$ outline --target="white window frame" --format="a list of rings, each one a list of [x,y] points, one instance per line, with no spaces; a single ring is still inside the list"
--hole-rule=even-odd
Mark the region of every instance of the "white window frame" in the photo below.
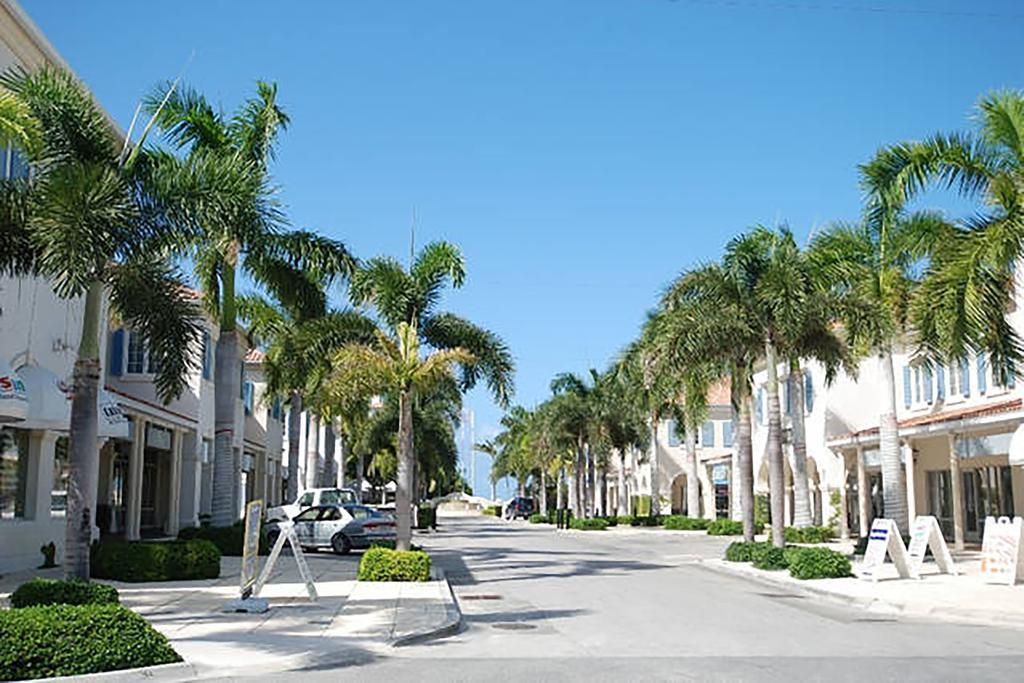
[[[950,404],[962,403],[966,398],[963,394],[961,381],[964,361],[960,360],[953,360],[945,369],[947,386],[946,391],[945,403]],[[972,374],[969,364],[967,370],[969,375]]]

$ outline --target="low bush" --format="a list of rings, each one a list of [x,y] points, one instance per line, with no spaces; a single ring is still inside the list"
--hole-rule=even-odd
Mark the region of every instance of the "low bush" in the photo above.
[[[750,553],[754,568],[766,570],[779,570],[787,568],[787,559],[783,548],[776,547],[770,543],[757,543]]]
[[[753,553],[756,548],[762,547],[771,544],[764,542],[746,542],[738,541],[730,544],[726,550],[725,559],[732,562],[749,562],[753,561]]]
[[[591,531],[596,530],[605,530],[608,526],[607,520],[599,518],[592,518],[588,519],[582,518],[576,518],[571,521],[571,529]]]
[[[604,516],[600,518],[603,519],[608,523],[608,527],[617,527],[619,523],[619,517],[612,515],[610,516]]]
[[[826,548],[795,547],[787,549],[787,562],[791,576],[801,580],[828,578],[838,578],[852,576],[852,570],[849,558],[842,553]]]
[[[430,529],[436,529],[437,525],[436,518],[436,509],[431,506],[418,506],[417,509],[416,524],[416,528],[421,530]]]
[[[0,680],[16,680],[78,675],[174,663],[182,660],[165,638],[140,616],[117,604],[89,605],[50,605],[0,611]]]
[[[206,579],[219,577],[221,553],[215,544],[207,540],[195,539],[160,542],[123,542],[101,541],[94,544],[91,554],[91,573],[92,577],[130,582]]]
[[[672,515],[664,518],[663,525],[665,529],[676,530],[689,530],[700,531],[708,529],[711,520],[699,518],[692,518],[679,515]]]
[[[244,547],[244,535],[245,531],[244,522],[240,521],[229,527],[219,527],[205,526],[184,528],[179,531],[178,539],[183,540],[201,539],[212,542],[219,550],[222,556],[242,556]],[[259,555],[269,555],[269,546],[265,527],[261,527],[259,546]]]
[[[529,523],[534,524],[547,524],[552,523],[548,516],[539,513],[535,513],[530,515],[528,519]]]
[[[431,559],[425,552],[418,550],[402,551],[379,547],[371,547],[363,555],[358,568],[357,579],[361,581],[412,582],[421,582],[430,580]]]
[[[728,519],[717,519],[710,522],[707,528],[707,534],[712,535],[726,536],[729,535],[743,535],[743,524],[739,521]]]
[[[634,518],[632,515],[618,515],[616,518],[618,524],[625,525],[631,525]]]
[[[71,605],[94,604],[119,604],[119,597],[116,589],[107,585],[79,580],[56,580],[37,578],[20,585],[10,596],[11,607],[22,608],[45,605],[66,604]]]
[[[834,530],[830,527],[824,526],[811,526],[803,528],[786,527],[784,531],[785,541],[788,543],[804,543],[808,544],[817,543],[825,543],[831,541],[835,536]]]
[[[630,520],[630,525],[637,527],[653,527],[660,526],[662,522],[662,518],[660,516],[640,515],[634,515]]]
[[[502,510],[501,506],[497,505],[485,507],[482,513],[483,515],[500,517]]]

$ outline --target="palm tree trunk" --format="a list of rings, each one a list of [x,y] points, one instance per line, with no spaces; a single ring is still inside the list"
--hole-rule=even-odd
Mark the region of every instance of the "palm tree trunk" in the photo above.
[[[236,408],[240,393],[241,374],[238,349],[239,339],[232,321],[229,327],[222,324],[215,351],[215,422],[214,471],[211,513],[211,525],[217,527],[230,526],[238,518],[237,495],[240,473],[236,467],[235,448],[235,428]],[[225,290],[225,310],[228,296]]]
[[[354,486],[357,501],[362,502],[362,484],[364,480],[365,462],[365,457],[363,452],[360,452],[356,459],[356,467],[355,488]]]
[[[791,413],[793,461],[794,514],[793,521],[795,527],[804,528],[812,525],[812,516],[807,468],[806,441],[804,411],[805,406],[803,373],[798,359],[792,359],[790,371]]]
[[[596,502],[596,469],[595,456],[588,442],[586,449],[586,457],[587,467],[585,483],[586,487],[587,517],[595,516],[597,512]]]
[[[69,448],[70,452],[70,466],[67,501],[64,574],[65,578],[90,579],[90,549],[94,512],[91,506],[91,501],[96,490],[99,464],[97,399],[100,377],[99,344],[99,332],[101,325],[103,290],[102,282],[97,280],[90,283],[86,295],[81,338],[74,370],[74,393],[72,401]]]
[[[341,489],[345,488],[346,482],[346,474],[345,470],[347,457],[344,432],[339,428],[335,428],[335,445],[337,458],[336,469],[336,484],[337,488]]]
[[[880,459],[883,490],[884,512],[885,517],[894,520],[901,533],[909,533],[909,526],[906,490],[902,481],[902,473],[903,467],[900,461],[899,437],[896,415],[896,394],[895,377],[891,349],[885,348],[880,352],[879,361],[882,379],[882,412],[880,416]]]
[[[650,516],[657,516],[660,512],[659,466],[658,461],[657,432],[658,417],[657,412],[652,412],[650,427],[651,432],[650,436],[651,440],[650,475],[651,500],[650,509]]]
[[[564,509],[565,506],[564,501],[564,493],[565,473],[564,466],[561,466],[558,471],[556,487],[556,510]]]
[[[694,518],[701,518],[700,507],[700,497],[696,442],[696,427],[692,424],[685,427],[686,464],[687,484],[686,488],[687,498],[687,516]]]
[[[732,387],[733,397],[736,407],[735,413],[739,423],[734,431],[736,435],[736,456],[739,462],[739,497],[742,516],[744,540],[753,543],[755,535],[755,502],[753,488],[752,422],[751,398],[748,394],[748,379],[745,366],[738,364],[733,371]]]
[[[628,515],[628,498],[626,480],[626,452],[624,450],[620,452],[620,469],[618,483],[618,489],[619,493],[618,498],[617,515]]]
[[[305,489],[312,489],[318,487],[319,463],[319,433],[320,422],[319,417],[312,413],[308,413],[306,448],[307,446],[305,476]]]
[[[302,410],[302,394],[296,391],[291,394],[288,427],[288,461],[289,475],[287,485],[287,503],[293,503],[298,499],[299,478],[300,474],[299,459]]]
[[[407,550],[411,549],[412,526],[411,510],[413,486],[414,451],[412,421],[412,399],[408,390],[404,389],[399,393],[399,452],[396,481],[396,549]]]
[[[543,515],[547,515],[548,511],[547,492],[546,487],[547,485],[545,468],[542,466],[540,469],[540,513]]]
[[[784,530],[785,526],[784,511],[785,494],[784,465],[782,449],[781,417],[779,395],[777,360],[775,344],[768,338],[765,342],[765,356],[767,372],[768,433],[767,438],[767,457],[769,469],[769,483],[771,510],[772,543],[777,547],[784,547]]]

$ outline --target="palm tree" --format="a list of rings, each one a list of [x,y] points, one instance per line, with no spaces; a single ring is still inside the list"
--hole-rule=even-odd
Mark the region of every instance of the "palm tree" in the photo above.
[[[837,224],[814,238],[808,256],[814,268],[837,295],[839,317],[852,348],[861,353],[874,355],[878,362],[882,384],[879,442],[885,516],[894,520],[904,533],[909,527],[906,492],[902,482],[896,409],[896,387],[893,359],[893,349],[910,337],[912,326],[910,311],[916,297],[921,295],[920,263],[935,251],[936,245],[956,239],[956,231],[937,214],[926,212],[910,214],[869,211],[861,224]]]
[[[552,418],[557,424],[561,437],[571,444],[573,450],[572,473],[569,502],[574,515],[578,517],[585,517],[589,515],[587,472],[589,455],[589,436],[593,428],[593,412],[594,406],[593,387],[575,373],[561,373],[553,379],[550,386],[554,396],[550,399]],[[591,371],[592,376],[596,376],[596,372]]]
[[[5,217],[19,216],[24,222],[19,226],[35,254],[37,271],[50,280],[59,296],[66,298],[84,297],[83,321],[74,372],[70,436],[70,462],[65,572],[68,577],[88,578],[93,511],[88,505],[98,477],[97,400],[101,369],[99,356],[104,300],[108,300],[113,314],[146,337],[157,366],[156,388],[166,401],[183,391],[186,374],[198,364],[196,349],[200,332],[198,312],[173,265],[166,259],[167,248],[194,237],[200,224],[214,224],[224,215],[238,215],[257,221],[262,203],[248,200],[264,196],[266,189],[251,175],[248,163],[215,164],[200,156],[183,162],[128,140],[123,144],[88,92],[68,73],[52,69],[8,71],[0,81],[38,120],[42,137],[32,159],[36,173],[24,189],[24,203],[4,206]]]
[[[443,383],[455,380],[455,367],[469,368],[477,361],[473,354],[462,348],[441,349],[422,358],[416,328],[407,322],[398,322],[394,337],[378,330],[374,344],[349,343],[334,355],[332,372],[325,385],[326,399],[340,403],[356,397],[390,394],[398,397],[398,444],[396,506],[397,549],[408,550],[411,545],[411,506],[414,492],[413,403],[418,395],[429,393]]]
[[[241,388],[237,298],[237,283],[239,267],[258,283],[276,278],[276,267],[282,259],[301,269],[309,267],[326,272],[351,273],[357,264],[341,243],[303,232],[280,234],[281,217],[264,210],[255,221],[242,214],[225,223],[203,225],[204,231],[187,252],[192,258],[208,312],[218,320],[219,332],[215,352],[215,429],[212,525],[227,526],[237,518],[240,463],[233,451],[236,405]],[[277,103],[277,86],[271,83],[257,82],[257,94],[245,101],[236,113],[229,117],[212,106],[199,92],[189,88],[176,88],[168,98],[158,90],[147,99],[146,108],[155,113],[157,125],[175,145],[189,154],[225,160],[246,160],[254,176],[265,183],[269,177],[269,162],[273,159],[277,134],[289,124],[288,116]]]

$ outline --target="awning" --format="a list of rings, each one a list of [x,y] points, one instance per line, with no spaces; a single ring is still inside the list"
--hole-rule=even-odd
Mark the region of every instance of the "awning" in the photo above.
[[[69,430],[71,413],[70,391],[64,381],[51,371],[35,363],[29,363],[17,369],[16,373],[23,380],[27,399],[27,415],[24,421],[19,427],[30,429],[65,431]]]
[[[114,395],[104,389],[100,389],[98,404],[99,419],[98,436],[102,438],[114,438],[127,440],[131,438],[131,424]]]
[[[1008,461],[1010,465],[1024,465],[1024,424],[1022,424],[1013,432],[1008,449]]]
[[[8,423],[21,422],[28,416],[28,401],[23,379],[18,376],[10,366],[6,360],[0,360],[0,423]]]

